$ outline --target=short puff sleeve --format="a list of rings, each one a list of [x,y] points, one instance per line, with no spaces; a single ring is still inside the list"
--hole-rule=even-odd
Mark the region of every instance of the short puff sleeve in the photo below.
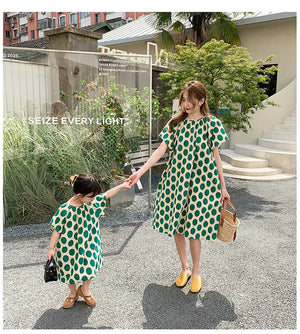
[[[94,206],[95,210],[95,216],[98,218],[104,215],[105,215],[106,203],[106,194],[104,193],[97,195],[95,199],[93,200],[92,205]]]
[[[174,146],[174,138],[173,129],[172,127],[172,132],[169,132],[169,126],[170,120],[163,129],[159,135],[159,137],[163,139],[163,140],[168,146],[170,150],[173,150]]]
[[[216,147],[221,148],[221,144],[224,142],[228,141],[229,139],[226,133],[220,120],[213,116],[211,116],[210,119],[208,133],[209,145],[212,150]]]
[[[67,203],[63,204],[57,209],[50,222],[50,227],[53,232],[54,228],[58,233],[62,233],[66,219],[67,213]]]

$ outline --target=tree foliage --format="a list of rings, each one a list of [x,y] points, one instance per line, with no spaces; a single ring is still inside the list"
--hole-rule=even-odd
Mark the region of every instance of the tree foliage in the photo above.
[[[213,110],[216,117],[219,117],[219,108],[226,108],[230,109],[231,113],[224,113],[221,118],[224,124],[233,130],[241,130],[247,133],[247,128],[251,128],[250,120],[252,115],[257,109],[262,108],[267,104],[274,104],[267,99],[268,97],[261,85],[268,82],[268,75],[273,74],[278,70],[275,66],[264,68],[263,65],[271,61],[274,56],[269,56],[266,60],[251,61],[251,58],[245,47],[244,48],[213,39],[203,45],[199,50],[192,41],[187,41],[185,46],[176,46],[178,53],[169,53],[169,71],[160,75],[164,85],[172,88],[167,91],[166,97],[169,99],[177,98],[183,86],[187,81],[194,80],[198,80],[206,86],[207,90],[207,98],[209,106]]]
[[[221,39],[230,44],[240,45],[240,40],[237,27],[232,18],[238,14],[233,12],[231,15],[221,12],[155,12],[151,17],[150,22],[154,27],[160,31],[158,35],[158,42],[161,47],[170,51],[176,44],[184,45],[188,39],[194,42],[199,47],[204,44],[208,40],[213,38],[216,39]],[[180,34],[180,38],[175,42],[174,38],[174,33]],[[189,38],[187,32],[189,29],[193,32]]]

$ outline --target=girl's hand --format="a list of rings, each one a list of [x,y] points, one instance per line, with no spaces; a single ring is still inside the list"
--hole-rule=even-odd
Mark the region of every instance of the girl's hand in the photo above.
[[[138,171],[134,173],[125,181],[130,181],[131,186],[137,183],[141,176],[139,172]]]
[[[131,187],[131,182],[128,178],[127,181],[126,179],[122,185],[122,188],[125,189],[130,189]]]
[[[223,204],[223,201],[227,198],[229,200],[230,200],[230,196],[227,191],[226,188],[222,188],[221,191],[221,200]]]
[[[50,260],[51,258],[52,256],[53,258],[55,253],[54,248],[49,248],[48,252],[47,253],[47,259]]]

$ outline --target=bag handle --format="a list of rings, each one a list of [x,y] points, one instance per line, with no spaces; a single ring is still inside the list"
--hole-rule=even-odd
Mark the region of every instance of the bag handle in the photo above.
[[[236,219],[236,213],[235,209],[233,205],[229,199],[226,198],[223,200],[221,213],[220,224],[218,225],[223,226],[223,224],[225,216],[226,209],[227,205],[231,206],[231,208],[232,208],[234,212],[233,214],[234,222]]]
[[[52,255],[51,258],[47,260],[45,267],[45,269],[46,269],[48,270],[50,266],[54,266],[52,267],[56,268],[56,264]]]

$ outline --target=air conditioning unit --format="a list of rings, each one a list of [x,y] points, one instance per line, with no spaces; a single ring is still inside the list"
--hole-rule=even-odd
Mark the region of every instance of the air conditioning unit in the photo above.
[[[13,23],[12,22],[10,26],[13,28],[14,28],[15,24]]]
[[[34,16],[33,13],[29,13],[27,16],[28,20],[33,20]]]

